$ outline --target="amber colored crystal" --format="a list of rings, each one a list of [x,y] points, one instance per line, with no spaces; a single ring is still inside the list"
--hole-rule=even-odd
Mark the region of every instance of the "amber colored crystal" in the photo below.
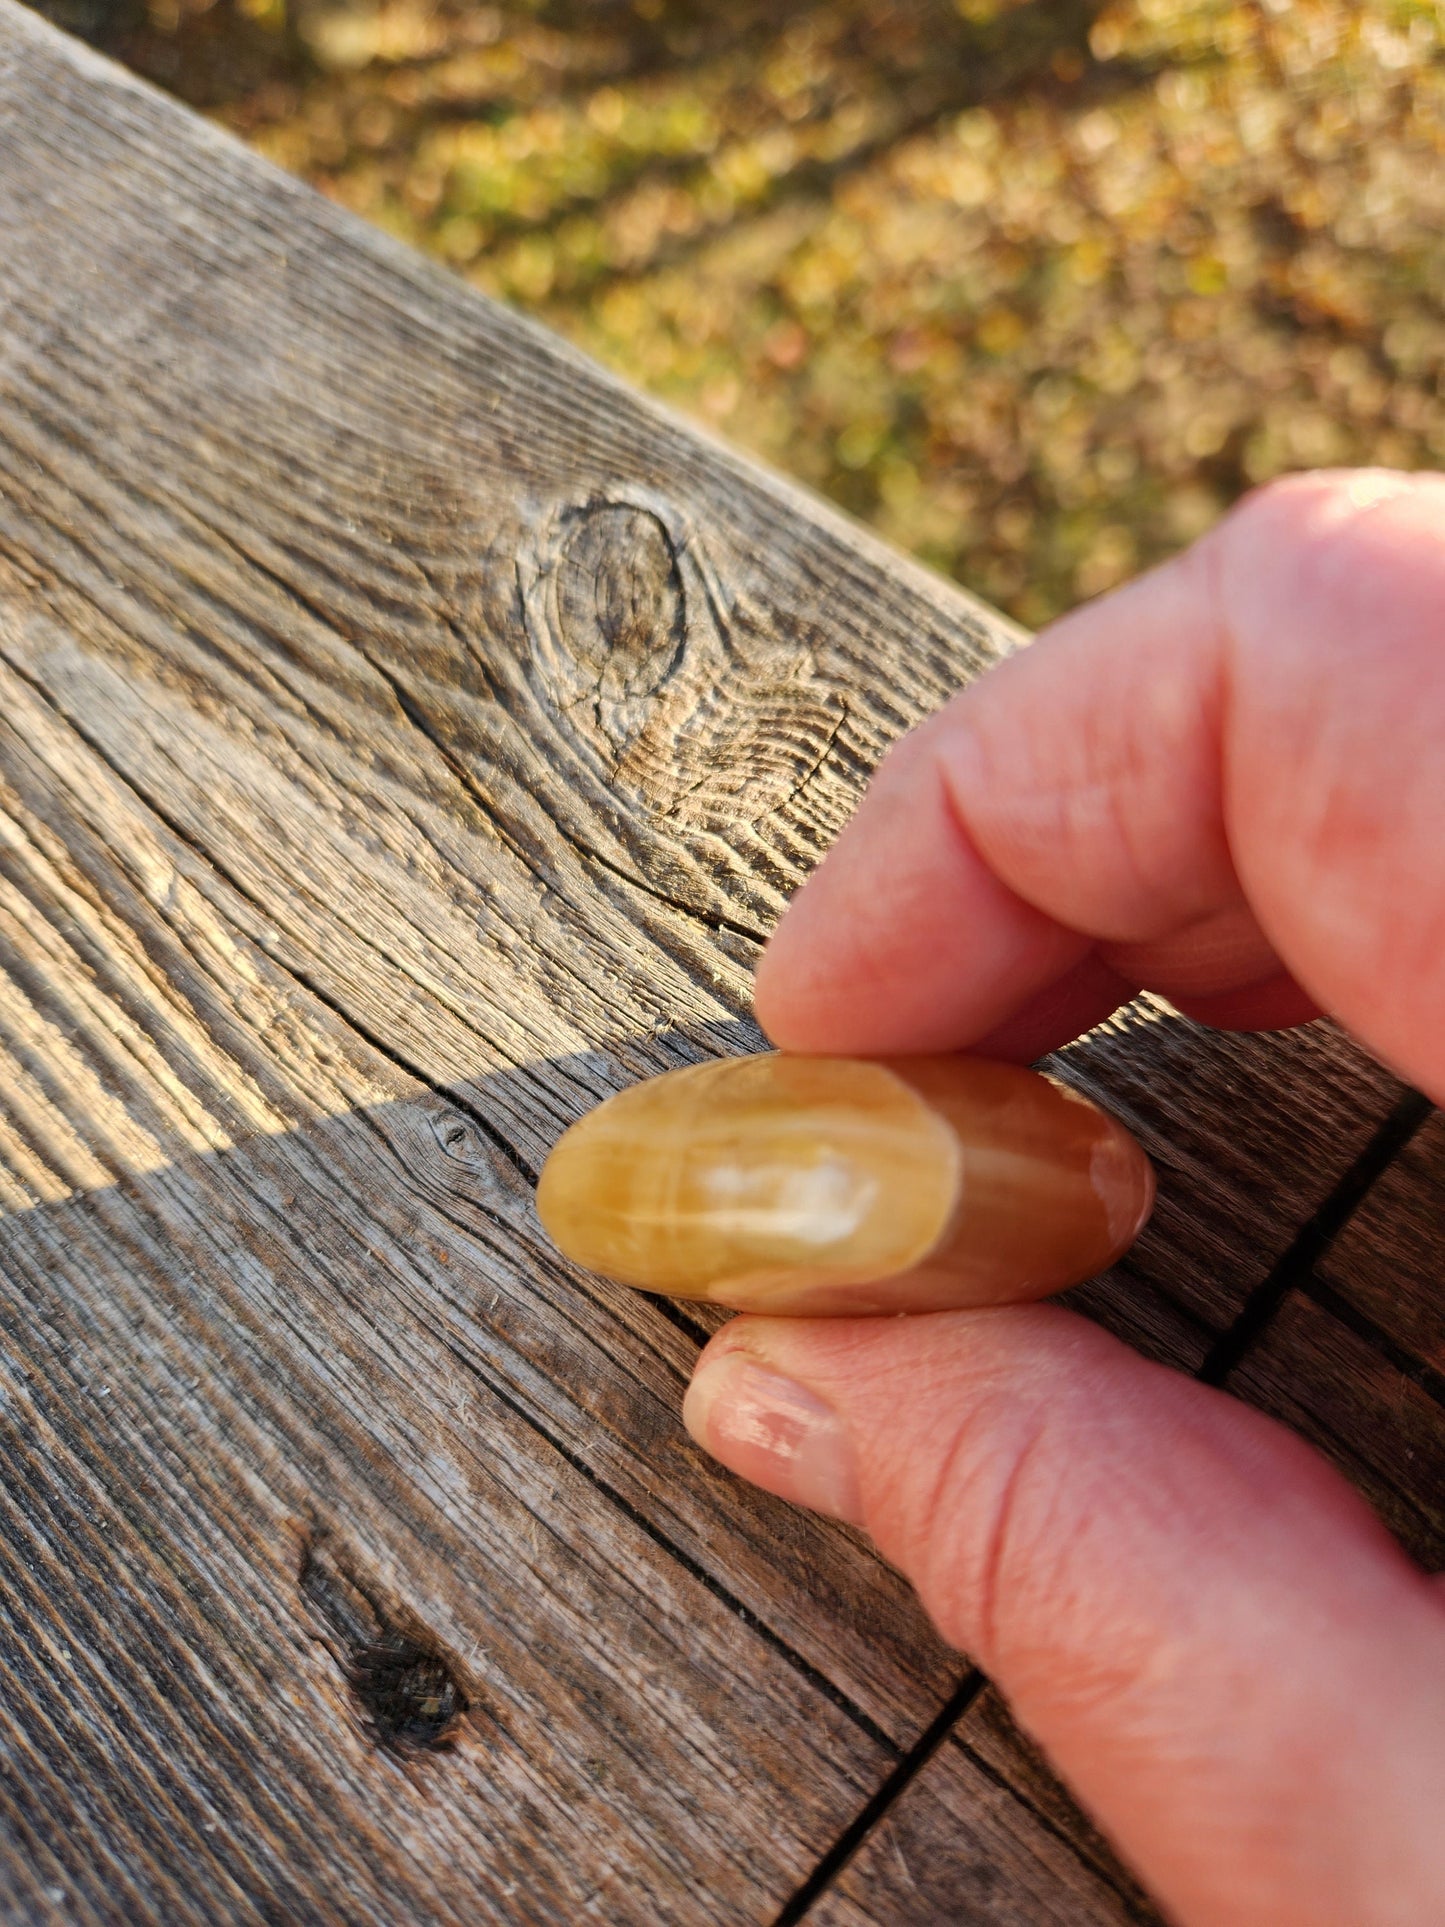
[[[639,1288],[770,1313],[860,1314],[991,1304],[1042,1297],[1100,1271],[1127,1249],[1150,1213],[1153,1169],[1121,1124],[1071,1090],[1020,1067],[958,1056],[861,1060],[767,1054],[694,1066],[638,1084],[607,1101],[567,1131],[546,1162],[536,1198],[542,1222],[558,1247],[577,1263]]]

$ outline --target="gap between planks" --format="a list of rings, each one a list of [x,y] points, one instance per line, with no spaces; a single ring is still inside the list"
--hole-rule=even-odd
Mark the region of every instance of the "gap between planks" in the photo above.
[[[1412,1359],[1314,1275],[1319,1261],[1373,1188],[1425,1122],[1434,1107],[1422,1094],[1410,1090],[1393,1108],[1364,1149],[1303,1226],[1192,1375],[1201,1383],[1220,1387],[1266,1333],[1291,1290],[1303,1290],[1356,1330],[1413,1381],[1445,1404],[1445,1378]],[[888,1775],[775,1917],[771,1927],[798,1927],[969,1710],[988,1681],[975,1670],[964,1679],[940,1713]]]

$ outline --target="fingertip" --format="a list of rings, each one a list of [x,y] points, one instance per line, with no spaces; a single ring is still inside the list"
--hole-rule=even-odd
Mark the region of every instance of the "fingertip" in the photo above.
[[[1356,469],[1321,469],[1280,476],[1248,493],[1205,540],[1222,545],[1236,563],[1304,555],[1319,541],[1332,547],[1343,530],[1391,503],[1410,511],[1421,504],[1436,516],[1445,502],[1445,477],[1428,471],[1412,472],[1373,467]]]
[[[1012,1016],[1027,1000],[1075,967],[1088,954],[1090,942],[1026,903],[995,876],[979,856],[950,801],[938,747],[959,729],[957,702],[887,758],[852,822],[791,904],[757,967],[754,1008],[766,1033],[783,1050],[871,1056],[966,1049]]]
[[[788,1501],[848,1523],[862,1523],[855,1454],[841,1416],[828,1400],[796,1378],[774,1369],[747,1348],[734,1342],[731,1346],[710,1348],[699,1360],[683,1404],[684,1423],[696,1443],[734,1473]]]

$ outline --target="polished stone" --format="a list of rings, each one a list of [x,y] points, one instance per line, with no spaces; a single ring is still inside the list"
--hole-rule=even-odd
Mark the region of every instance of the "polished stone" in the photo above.
[[[1132,1243],[1153,1204],[1153,1173],[1142,1151],[1119,1123],[1066,1087],[1019,1067],[958,1056],[861,1060],[768,1054],[695,1066],[638,1084],[603,1104],[564,1134],[545,1166],[537,1196],[542,1223],[560,1249],[577,1263],[633,1286],[764,1313],[859,1314],[1003,1303],[1056,1292],[1106,1267]]]

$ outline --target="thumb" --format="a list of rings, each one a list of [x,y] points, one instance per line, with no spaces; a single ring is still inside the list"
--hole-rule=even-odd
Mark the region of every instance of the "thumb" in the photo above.
[[[781,1495],[867,1527],[883,1553],[912,1579],[944,1635],[974,1656],[1152,1888],[1190,1926],[1268,1921],[1275,1927],[1419,1927],[1445,1918],[1445,1609],[1353,1491],[1295,1437],[1235,1401],[1146,1362],[1097,1328],[1054,1306],[834,1322],[740,1317],[704,1351],[683,1412],[693,1436],[730,1468]]]

